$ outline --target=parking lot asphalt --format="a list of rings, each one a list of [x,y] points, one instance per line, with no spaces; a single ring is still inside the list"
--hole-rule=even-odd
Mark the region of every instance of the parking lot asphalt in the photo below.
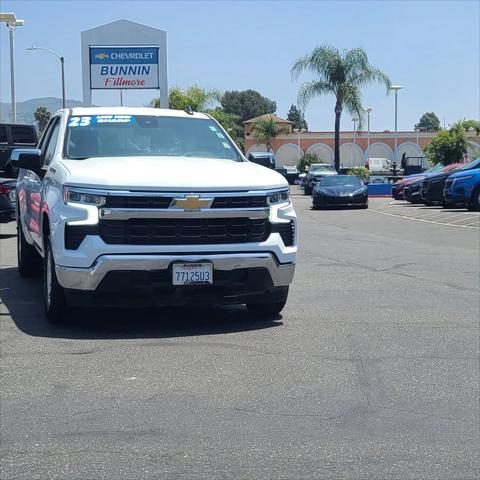
[[[464,208],[451,207],[441,208],[438,206],[427,206],[423,204],[411,204],[405,201],[389,201],[383,205],[376,202],[371,211],[388,215],[394,215],[400,218],[424,222],[463,228],[468,228],[480,230],[480,212],[470,211]]]
[[[76,311],[65,326],[51,327],[43,318],[39,280],[21,280],[16,271],[14,223],[0,226],[1,293],[1,479],[151,479],[156,478],[207,479],[475,479],[479,477],[479,273],[480,231],[406,218],[412,208],[390,205],[390,199],[371,199],[369,210],[310,210],[311,201],[295,187],[293,196],[300,223],[300,249],[296,276],[285,311],[275,320],[255,320],[242,308]],[[464,215],[465,210],[446,211],[441,214]]]

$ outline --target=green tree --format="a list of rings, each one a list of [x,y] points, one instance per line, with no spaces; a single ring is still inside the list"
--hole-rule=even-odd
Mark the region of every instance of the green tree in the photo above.
[[[276,122],[274,116],[270,116],[267,118],[259,119],[254,122],[252,126],[252,132],[256,140],[257,144],[261,143],[265,143],[267,147],[267,151],[271,151],[271,143],[274,138],[283,133],[287,133],[289,130],[284,126]]]
[[[375,81],[385,85],[388,94],[391,84],[387,75],[379,69],[369,63],[367,53],[361,48],[340,51],[332,46],[324,45],[314,49],[311,53],[299,58],[293,65],[291,70],[292,78],[297,79],[303,71],[308,71],[314,74],[315,79],[302,85],[298,94],[299,104],[304,107],[315,97],[327,94],[332,94],[336,97],[335,110],[335,166],[338,171],[340,164],[340,125],[341,115],[344,108],[351,114],[359,118],[359,128],[361,128],[364,111],[362,104],[361,89]]]
[[[269,99],[263,96],[258,92],[254,90],[246,90],[244,91],[227,91],[221,96],[220,101],[222,108],[228,113],[232,113],[238,116],[241,122],[266,114],[270,114],[276,112],[276,102]]]
[[[40,106],[35,110],[34,115],[35,120],[38,122],[38,127],[39,133],[42,133],[45,129],[50,119],[51,115],[51,114],[47,109],[46,107],[42,106]]]
[[[174,87],[169,90],[169,109],[183,110],[190,107],[194,111],[203,111],[208,108],[213,106],[218,102],[220,94],[215,90],[207,90],[194,84],[184,90],[178,87]],[[151,105],[156,108],[160,108],[160,98],[156,98],[152,100]]]
[[[473,131],[478,135],[480,135],[480,121],[471,119],[472,120],[463,120],[458,122],[454,124],[452,128],[453,128],[457,127],[462,129],[467,132],[469,131]]]
[[[293,128],[300,130],[308,130],[308,125],[305,119],[303,112],[296,106],[292,104],[289,111],[287,116],[287,120],[293,122]]]
[[[297,170],[301,173],[305,172],[305,168],[310,165],[314,163],[321,163],[319,158],[317,154],[309,153],[305,153],[297,165]]]
[[[415,126],[414,129],[420,131],[438,131],[441,129],[440,125],[440,121],[434,112],[427,112],[422,115],[419,121]]]
[[[208,110],[205,112],[213,117],[226,131],[243,152],[244,144],[244,131],[242,126],[237,115],[230,113],[225,112],[224,110],[219,107],[215,108],[217,109]]]
[[[449,131],[445,130],[440,131],[424,149],[424,152],[433,164],[441,163],[445,165],[462,161],[463,157],[467,151],[467,142],[465,138],[464,129],[459,125],[458,125],[451,128]]]
[[[370,177],[370,170],[365,167],[356,167],[349,169],[347,172],[348,175],[357,176],[361,179],[367,182],[369,181]]]

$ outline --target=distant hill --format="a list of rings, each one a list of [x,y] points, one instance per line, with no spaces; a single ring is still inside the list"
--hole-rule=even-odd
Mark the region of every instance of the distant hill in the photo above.
[[[62,98],[47,97],[43,98],[36,98],[21,102],[17,102],[17,123],[35,123],[34,114],[35,111],[38,107],[42,106],[46,107],[52,114],[62,108]],[[0,103],[0,121],[7,122],[11,121],[11,104],[9,103]],[[83,106],[83,102],[77,100],[67,99],[66,102],[66,107],[76,107]]]

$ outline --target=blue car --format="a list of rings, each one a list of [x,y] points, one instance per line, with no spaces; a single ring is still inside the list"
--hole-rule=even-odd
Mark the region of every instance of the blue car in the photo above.
[[[449,204],[462,204],[473,210],[478,211],[480,210],[480,168],[453,173],[446,181],[444,191],[444,199]]]

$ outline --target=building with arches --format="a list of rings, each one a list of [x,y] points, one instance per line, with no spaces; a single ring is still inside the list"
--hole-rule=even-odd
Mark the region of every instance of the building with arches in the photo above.
[[[364,166],[367,158],[386,158],[399,164],[404,153],[408,157],[424,157],[423,149],[437,133],[435,132],[399,131],[397,135],[397,146],[395,150],[395,133],[390,131],[378,132],[356,131],[341,131],[340,136],[340,168],[349,168],[355,166]],[[276,156],[277,167],[296,165],[304,153],[313,153],[317,155],[321,162],[334,164],[334,132],[309,132],[297,133],[293,131],[292,123],[275,115],[274,119],[289,131],[279,136],[272,141],[272,149]],[[251,130],[252,125],[256,119],[244,121],[245,145],[245,153],[260,151],[266,151],[266,144],[257,144]],[[466,132],[469,145],[468,152],[469,158],[473,159],[480,156],[480,137],[472,132]]]

